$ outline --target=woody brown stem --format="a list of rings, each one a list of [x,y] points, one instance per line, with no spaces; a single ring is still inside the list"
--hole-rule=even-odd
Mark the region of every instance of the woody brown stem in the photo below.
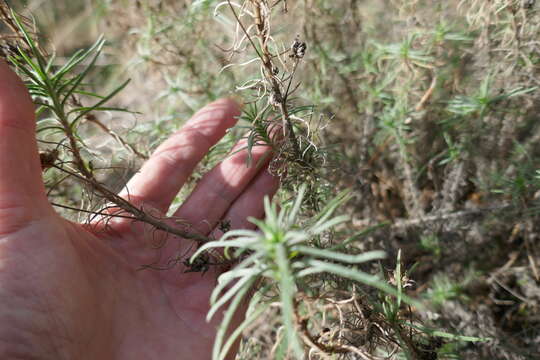
[[[261,9],[262,0],[251,0],[254,9],[255,19],[255,23],[257,27],[259,41],[262,52],[262,59],[266,80],[270,83],[274,99],[277,101],[282,118],[283,124],[285,124],[290,139],[293,145],[294,151],[298,156],[300,153],[300,149],[288,111],[286,104],[288,94],[283,94],[279,83],[275,78],[273,72],[274,67],[272,61],[272,56],[268,48],[268,32],[265,23],[265,15],[262,14]]]
[[[227,0],[230,8],[239,25],[246,36],[262,62],[265,79],[269,84],[272,92],[272,97],[276,102],[280,112],[285,131],[292,143],[295,154],[299,157],[301,153],[300,148],[286,104],[288,94],[283,94],[280,84],[276,79],[273,72],[274,66],[272,60],[273,57],[267,45],[268,33],[267,28],[265,23],[266,15],[263,15],[262,8],[263,0],[250,0],[254,11],[254,19],[257,30],[261,51],[259,51],[240,19],[234,8],[229,0]]]

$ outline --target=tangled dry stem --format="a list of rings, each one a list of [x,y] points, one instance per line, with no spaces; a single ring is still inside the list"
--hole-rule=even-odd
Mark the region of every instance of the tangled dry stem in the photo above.
[[[257,33],[256,35],[252,35],[243,23],[230,0],[227,0],[229,7],[242,31],[252,46],[262,64],[262,73],[264,74],[265,86],[265,90],[268,86],[270,92],[269,96],[269,104],[278,108],[281,114],[284,136],[290,140],[297,158],[301,159],[301,152],[300,147],[289,112],[287,102],[291,85],[299,58],[295,58],[292,72],[285,87],[282,80],[278,78],[276,69],[280,69],[274,63],[274,59],[280,55],[273,54],[269,48],[270,38],[270,20],[271,8],[266,0],[249,0],[241,6],[242,10],[249,2],[253,11],[253,20]],[[257,37],[260,47],[260,51],[253,39]]]

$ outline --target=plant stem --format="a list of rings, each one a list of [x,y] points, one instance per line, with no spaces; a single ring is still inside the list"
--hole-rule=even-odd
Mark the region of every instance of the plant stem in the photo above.
[[[69,171],[63,168],[57,167],[60,170],[66,172],[90,185],[95,191],[112,203],[113,203],[123,210],[133,215],[136,220],[147,223],[159,230],[187,239],[194,240],[202,244],[208,242],[208,238],[202,235],[181,230],[165,223],[148,214],[125,199],[111,191],[97,180],[94,175],[86,166],[80,152],[78,142],[56,91],[48,79],[43,79],[53,104],[53,109],[64,129],[65,134],[68,139],[73,157],[75,166],[81,175]]]
[[[268,32],[265,23],[265,19],[266,15],[263,15],[262,8],[263,0],[250,0],[253,7],[255,23],[256,24],[261,51],[259,50],[243,24],[231,3],[230,0],[227,0],[230,8],[239,25],[246,36],[262,62],[265,79],[270,85],[273,99],[275,100],[281,114],[285,136],[288,136],[292,143],[295,154],[300,157],[301,153],[299,144],[295,134],[294,129],[286,104],[288,94],[282,94],[281,87],[279,82],[274,76],[274,66],[272,60],[272,56],[268,47]]]

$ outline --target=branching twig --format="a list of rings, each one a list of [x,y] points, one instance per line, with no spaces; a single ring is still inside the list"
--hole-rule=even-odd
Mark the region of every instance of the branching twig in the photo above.
[[[133,216],[132,219],[150,224],[157,229],[186,239],[194,240],[201,244],[210,241],[208,238],[202,235],[185,231],[169,225],[159,219],[157,219],[118,195],[110,190],[94,178],[92,174],[86,169],[86,171],[79,169],[85,176],[80,175],[65,169],[55,166],[59,170],[68,174],[84,182],[103,197],[112,203]],[[79,161],[82,161],[79,155]]]

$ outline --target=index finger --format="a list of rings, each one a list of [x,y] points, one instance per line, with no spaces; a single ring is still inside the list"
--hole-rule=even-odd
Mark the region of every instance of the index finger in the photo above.
[[[210,149],[214,145],[225,135],[226,131],[236,123],[236,118],[240,113],[239,105],[232,99],[221,99],[208,105],[196,113],[181,129],[160,145],[138,173],[131,179],[121,194],[130,200],[148,204],[162,212],[166,212],[171,203],[191,174],[195,167]]]

